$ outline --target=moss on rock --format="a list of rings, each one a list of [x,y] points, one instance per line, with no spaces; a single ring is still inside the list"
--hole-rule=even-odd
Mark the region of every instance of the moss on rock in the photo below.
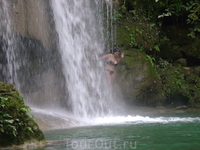
[[[29,107],[26,106],[22,97],[18,91],[10,84],[4,83],[5,82],[0,82],[0,140],[0,147],[4,147],[14,145],[21,145],[27,142],[44,141],[44,136],[42,132],[36,123],[30,115],[29,112]]]
[[[126,1],[126,5],[124,6],[122,2],[121,5],[117,10],[117,16],[121,16],[120,17],[116,17],[116,25],[117,23],[116,30],[116,41],[118,45],[121,45],[127,48],[140,48],[140,50],[152,51],[153,49],[157,51],[159,49],[159,45],[158,43],[160,42],[159,33],[160,33],[159,28],[156,24],[156,23],[152,21],[148,18],[144,16],[143,12],[138,11],[139,3],[140,3],[138,0],[137,5],[135,1],[128,0],[130,1]]]
[[[163,96],[163,90],[161,85],[161,81],[157,72],[153,65],[151,63],[146,54],[138,51],[137,49],[131,49],[125,51],[125,57],[116,69],[117,71],[117,83],[121,88],[122,94],[124,98],[128,103],[137,104],[141,104],[149,106],[156,106],[161,104],[159,103],[162,103],[164,97]]]
[[[183,105],[187,105],[193,107],[200,107],[200,81],[199,77],[200,71],[199,67],[193,67],[193,68],[178,66],[170,66],[159,71],[159,73],[162,78],[162,83],[165,91],[166,99],[166,105],[171,105],[177,107],[175,106]]]

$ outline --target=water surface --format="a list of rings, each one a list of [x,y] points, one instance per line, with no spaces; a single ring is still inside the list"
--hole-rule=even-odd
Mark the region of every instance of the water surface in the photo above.
[[[51,149],[62,150],[66,149],[77,150],[97,150],[112,149],[114,150],[119,149],[132,150],[130,149],[147,150],[167,150],[176,149],[195,150],[199,149],[200,145],[200,119],[199,114],[181,113],[183,114],[164,114],[161,116],[154,115],[150,116],[131,116],[109,117],[94,119],[94,122],[90,121],[90,125],[79,127],[74,127],[65,129],[55,130],[50,130],[44,132],[46,139],[50,143],[45,147],[39,149],[41,150],[45,149],[46,150]]]

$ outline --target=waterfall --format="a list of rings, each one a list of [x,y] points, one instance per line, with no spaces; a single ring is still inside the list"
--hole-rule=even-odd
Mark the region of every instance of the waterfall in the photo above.
[[[6,0],[2,0],[0,4],[0,20],[1,20],[0,24],[1,46],[1,58],[2,60],[0,68],[2,70],[2,74],[1,79],[3,78],[6,82],[8,82],[17,86],[17,74],[18,64],[16,60],[16,56],[14,51],[16,50],[16,38],[13,32],[12,20],[11,19],[9,13],[9,4]]]
[[[22,94],[25,100],[25,104],[36,110],[40,109],[48,112],[65,113],[71,112],[75,116],[83,118],[91,118],[104,116],[112,113],[113,101],[113,97],[107,84],[104,72],[104,63],[93,59],[109,51],[113,44],[111,32],[107,32],[112,24],[110,17],[112,6],[112,0],[108,1],[102,0],[55,0],[43,1],[44,6],[46,6],[42,17],[36,13],[32,14],[38,19],[29,18],[35,9],[28,9],[33,6],[38,9],[44,9],[44,7],[40,7],[38,1],[17,2],[15,3],[10,1],[2,0],[0,3],[0,30],[1,40],[0,53],[1,57],[0,64],[0,80],[13,84],[18,91]],[[48,35],[46,31],[42,30],[45,24],[46,29],[52,28]],[[49,38],[48,47],[42,42]],[[41,26],[34,22],[40,20]],[[38,34],[41,30],[46,33]],[[48,6],[50,1],[51,8]],[[106,22],[105,18],[110,20]],[[50,22],[47,21],[49,16]],[[51,38],[45,37],[46,35]]]
[[[92,58],[96,58],[100,54],[102,54],[106,46],[105,45],[103,22],[103,17],[102,6],[104,2],[100,0],[52,0],[52,6],[56,28],[58,35],[59,40],[60,52],[62,59],[63,71],[67,85],[66,91],[68,91],[69,97],[69,101],[74,115],[76,116],[90,118],[90,117],[101,116],[105,115],[109,113],[109,106],[112,98],[106,83],[104,74],[103,65],[101,62],[94,61]]]

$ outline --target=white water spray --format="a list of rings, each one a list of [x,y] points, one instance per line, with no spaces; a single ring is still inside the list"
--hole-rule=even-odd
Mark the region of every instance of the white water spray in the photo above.
[[[126,116],[113,116],[98,118],[96,118],[91,122],[89,119],[87,123],[91,125],[107,125],[124,124],[142,124],[157,123],[166,124],[170,123],[183,122],[200,122],[200,117],[161,117],[155,117],[143,116],[137,115],[133,116],[130,115]]]
[[[52,0],[52,5],[56,27],[58,35],[60,48],[60,52],[62,57],[63,67],[63,72],[64,72],[67,85],[67,90],[69,94],[69,101],[72,108],[73,113],[75,116],[88,118],[92,117],[103,116],[109,113],[111,98],[108,87],[106,87],[104,73],[102,64],[92,60],[94,58],[99,54],[104,52],[105,45],[103,23],[103,18],[101,10],[103,2],[102,0],[60,0]]]

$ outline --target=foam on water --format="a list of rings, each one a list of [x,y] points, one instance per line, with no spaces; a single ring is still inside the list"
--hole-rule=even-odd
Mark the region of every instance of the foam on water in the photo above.
[[[196,122],[200,122],[200,117],[184,117],[186,116],[180,117],[163,117],[165,116],[154,117],[138,115],[117,116],[113,116],[99,117],[91,119],[85,118],[78,118],[72,114],[69,113],[64,111],[56,112],[56,113],[51,111],[43,110],[35,108],[31,111],[37,116],[36,114],[39,114],[39,116],[42,120],[46,120],[46,122],[48,122],[56,118],[59,120],[59,124],[54,121],[55,126],[52,127],[55,129],[57,129],[69,127],[91,126],[107,125],[111,125],[130,124],[158,124],[156,123],[163,124],[175,123],[179,122],[183,123]],[[64,124],[68,124],[67,126]]]
[[[87,123],[93,125],[106,125],[123,124],[141,124],[158,123],[167,124],[167,123],[184,122],[191,122],[200,121],[200,117],[161,117],[156,117],[142,116],[138,115],[134,116],[129,115],[127,116],[111,116],[100,118],[96,118],[92,120],[87,120]]]

